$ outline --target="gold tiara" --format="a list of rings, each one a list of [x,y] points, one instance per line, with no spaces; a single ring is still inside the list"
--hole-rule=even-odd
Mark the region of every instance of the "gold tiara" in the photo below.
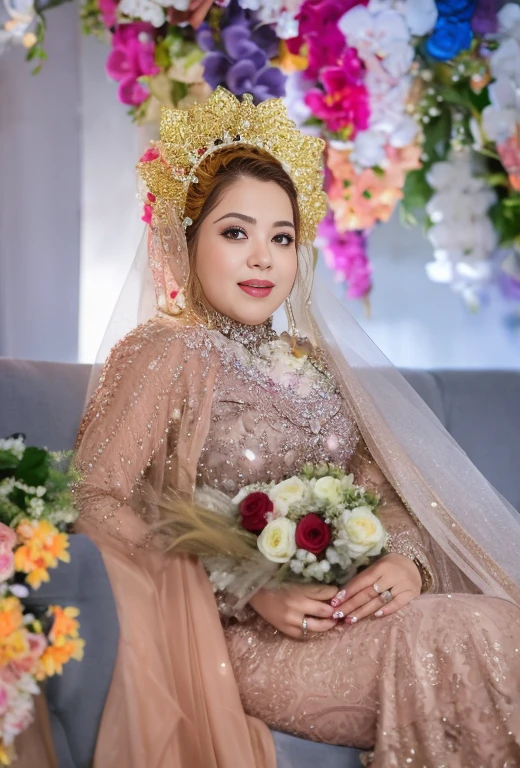
[[[279,161],[296,186],[301,219],[301,240],[312,242],[315,238],[317,226],[326,213],[326,198],[323,188],[323,151],[326,143],[318,138],[304,135],[288,117],[286,109],[281,99],[271,99],[254,106],[252,95],[244,94],[242,101],[220,86],[211,95],[205,104],[195,104],[186,109],[162,108],[159,141],[154,141],[137,166],[138,171],[148,189],[148,200],[156,217],[162,218],[173,205],[183,222],[188,186],[197,182],[197,168],[205,158],[227,145],[236,144],[255,146],[263,149]],[[192,222],[184,219],[186,225]]]

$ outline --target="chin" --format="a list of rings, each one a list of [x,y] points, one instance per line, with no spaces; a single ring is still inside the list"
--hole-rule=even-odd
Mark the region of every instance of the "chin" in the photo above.
[[[275,305],[272,301],[263,303],[257,301],[256,305],[243,306],[237,305],[224,313],[234,320],[245,325],[260,325],[267,321],[275,312],[279,305]]]

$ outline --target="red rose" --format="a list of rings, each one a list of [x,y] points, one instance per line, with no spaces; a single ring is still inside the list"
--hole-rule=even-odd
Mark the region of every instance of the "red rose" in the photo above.
[[[239,509],[242,519],[242,524],[245,529],[253,533],[259,533],[266,527],[267,523],[266,515],[274,510],[274,505],[268,495],[262,492],[254,492],[245,497],[239,505]]]
[[[302,518],[298,524],[296,530],[295,538],[297,546],[310,552],[317,555],[323,552],[329,544],[331,539],[331,531],[329,526],[316,514],[311,513]]]

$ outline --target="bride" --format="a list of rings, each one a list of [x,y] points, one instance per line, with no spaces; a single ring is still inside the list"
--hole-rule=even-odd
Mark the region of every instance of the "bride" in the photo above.
[[[383,359],[344,310],[319,286],[312,297],[314,231],[324,212],[320,140],[299,134],[277,99],[255,106],[218,88],[205,106],[163,111],[160,141],[152,144],[138,167],[146,185],[147,253],[156,309],[113,347],[82,422],[77,443],[79,531],[91,537],[102,551],[117,603],[121,635],[117,662],[99,733],[95,768],[192,768],[274,768],[276,755],[269,727],[314,740],[366,749],[366,764],[377,768],[404,767],[504,768],[520,765],[520,654],[519,523],[515,517],[395,370]],[[149,499],[171,489],[189,501],[198,486],[211,486],[233,497],[245,484],[290,476],[305,462],[330,462],[354,472],[356,481],[379,491],[383,499],[381,518],[390,535],[389,552],[341,588],[317,585],[253,591],[245,608],[238,609],[224,592],[215,594],[203,566],[193,557],[168,551],[158,509]],[[273,331],[272,314],[285,304],[291,333],[279,336]],[[140,317],[146,316],[147,278],[144,274]]]

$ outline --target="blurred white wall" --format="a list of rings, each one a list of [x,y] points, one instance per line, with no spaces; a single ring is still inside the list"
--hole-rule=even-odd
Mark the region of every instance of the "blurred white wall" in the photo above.
[[[0,59],[0,355],[32,359],[74,360],[77,354],[79,273],[81,168],[80,157],[81,127],[78,49],[80,37],[76,4],[70,3],[49,13],[48,46],[49,58],[39,75],[31,76],[32,66],[24,61],[25,52],[21,47],[8,50]]]

